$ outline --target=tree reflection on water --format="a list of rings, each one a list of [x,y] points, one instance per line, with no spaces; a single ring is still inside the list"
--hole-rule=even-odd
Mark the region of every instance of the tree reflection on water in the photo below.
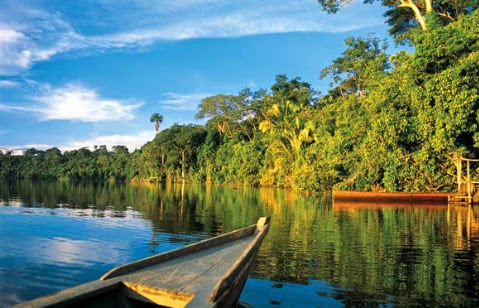
[[[150,225],[147,250],[138,254],[152,254],[160,252],[165,242],[183,245],[255,223],[258,217],[268,215],[272,218],[269,232],[260,250],[241,298],[255,305],[339,305],[429,305],[478,306],[479,280],[479,214],[477,209],[464,207],[361,204],[333,204],[329,194],[314,196],[300,195],[288,190],[244,188],[177,184],[140,184],[76,183],[68,182],[36,182],[0,183],[0,208],[16,206],[49,209],[56,211],[66,208],[73,209],[80,215],[103,219],[148,220]],[[265,296],[258,298],[259,289]]]

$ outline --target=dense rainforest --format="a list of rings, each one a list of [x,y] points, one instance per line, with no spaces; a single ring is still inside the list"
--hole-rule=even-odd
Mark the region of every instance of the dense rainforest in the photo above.
[[[164,118],[156,113],[151,118],[157,132],[154,139],[132,153],[120,145],[109,150],[104,146],[95,146],[94,151],[84,148],[63,153],[56,148],[44,151],[30,149],[20,156],[0,152],[0,178],[92,179],[122,181],[163,180],[262,186],[290,187],[302,191],[318,191],[332,188],[383,191],[432,191],[453,189],[455,172],[453,156],[477,158],[479,145],[479,22],[478,1],[382,0],[382,4],[389,8],[385,13],[391,34],[398,44],[410,45],[412,52],[402,51],[389,56],[386,42],[373,36],[347,38],[345,51],[318,75],[332,81],[328,93],[320,94],[302,79],[278,75],[270,88],[255,91],[245,88],[237,94],[220,94],[204,98],[198,106],[197,119],[206,119],[206,125],[174,125],[161,131],[159,125]],[[340,9],[345,1],[319,0],[324,10],[333,13]]]

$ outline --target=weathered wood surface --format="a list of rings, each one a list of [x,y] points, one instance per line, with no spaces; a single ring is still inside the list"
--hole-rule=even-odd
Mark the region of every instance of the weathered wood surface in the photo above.
[[[108,279],[131,272],[139,270],[153,265],[187,255],[193,254],[193,253],[227,243],[246,236],[251,236],[256,229],[256,225],[254,225],[222,235],[218,236],[174,250],[153,256],[117,267],[111,270],[101,277],[100,280],[104,280]]]
[[[77,303],[82,302],[89,298],[96,298],[100,303],[101,301],[100,297],[104,294],[116,295],[121,286],[121,282],[117,280],[113,281],[105,282],[97,280],[55,293],[51,295],[40,298],[14,306],[15,307],[62,307],[75,305]]]
[[[421,209],[436,210],[443,210],[448,208],[448,204],[436,203],[406,203],[394,202],[390,203],[384,202],[364,202],[366,201],[354,202],[337,201],[333,203],[333,210],[339,211],[344,210],[370,209],[372,208],[391,209],[408,209],[420,207]]]
[[[384,203],[382,204],[391,203],[416,204],[430,204],[448,205],[448,198],[454,194],[450,193],[415,193],[395,192],[391,193],[385,192],[370,192],[348,191],[333,190],[333,200],[336,202],[362,203],[360,202],[375,203]]]
[[[261,217],[256,224],[255,233],[255,239],[250,242],[242,254],[222,277],[218,281],[210,296],[210,300],[217,303],[222,306],[231,306],[232,303],[236,304],[246,281],[251,265],[256,254],[269,228],[269,217]]]
[[[148,293],[158,293],[154,290],[174,290],[174,297],[177,297],[178,292],[185,294],[185,298],[188,302],[193,299],[193,296],[189,297],[186,294],[194,295],[195,302],[200,302],[201,306],[208,306],[209,296],[218,281],[233,265],[237,259],[247,247],[250,242],[248,238],[243,239],[239,239],[232,243],[226,244],[167,261],[133,273],[123,276],[122,281],[128,286],[147,286],[152,289],[144,289],[145,292],[137,292],[147,297]],[[167,295],[164,303],[161,298],[154,301],[160,304],[167,305],[170,299]]]
[[[170,252],[154,256],[115,268],[103,276],[100,280],[89,283],[29,302],[18,305],[22,307],[55,307],[76,305],[130,307],[137,307],[141,302],[152,303],[169,307],[182,307],[187,306],[196,307],[232,306],[237,303],[247,277],[249,269],[260,245],[268,230],[269,224],[269,218],[262,217],[255,225],[178,249]]]

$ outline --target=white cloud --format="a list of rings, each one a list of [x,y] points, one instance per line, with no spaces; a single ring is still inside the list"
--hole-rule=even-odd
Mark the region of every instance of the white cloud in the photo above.
[[[14,155],[21,155],[26,150],[32,148],[39,150],[44,150],[56,147],[62,151],[70,151],[86,147],[93,151],[95,145],[106,145],[109,150],[112,150],[113,146],[122,145],[127,147],[131,152],[142,147],[146,142],[150,141],[154,138],[155,134],[154,130],[153,129],[146,131],[140,131],[136,133],[128,134],[103,135],[95,136],[81,140],[72,140],[64,144],[53,145],[51,144],[37,144],[15,145],[0,145],[0,150],[4,152],[12,151]]]
[[[184,111],[192,111],[196,110],[202,99],[209,96],[213,94],[203,93],[180,94],[169,92],[162,94],[163,98],[159,102],[161,106],[165,109],[169,110]]]
[[[47,88],[45,95],[33,99],[43,104],[30,108],[30,110],[40,114],[42,120],[75,120],[87,122],[116,121],[128,121],[134,119],[133,111],[144,103],[134,100],[127,101],[103,98],[94,90],[78,84],[67,84],[65,87],[54,89]]]
[[[4,104],[0,103],[0,111],[5,111],[9,112],[14,111],[32,111],[28,108],[27,108],[19,106],[14,106],[6,104]]]
[[[4,104],[0,103],[0,111],[11,111],[12,107],[13,106],[11,106]]]
[[[16,31],[12,29],[4,29],[0,28],[0,74],[4,75],[9,73],[9,72],[18,68],[23,69],[27,68],[29,62],[28,60],[29,54],[27,50],[22,50],[20,46],[24,44],[26,39],[24,35],[20,32]]]
[[[54,10],[28,6],[28,4],[22,2],[6,0],[0,11],[0,75],[16,75],[30,68],[35,62],[44,61],[50,59],[53,55],[73,49],[81,48],[82,44],[82,35],[76,33],[69,23],[63,20],[60,14]]]
[[[0,80],[0,88],[10,88],[19,86],[20,84],[17,82],[9,80]]]
[[[45,144],[27,144],[25,145],[1,145],[0,147],[0,151],[6,152],[11,151],[13,155],[23,155],[24,151],[28,150],[29,149],[34,148],[38,150],[44,150],[55,147],[53,145]]]
[[[15,75],[30,68],[33,63],[47,60],[54,55],[58,53],[81,47],[82,41],[82,36],[74,32],[69,25],[56,16],[39,10],[26,10],[26,12],[11,12],[15,17],[9,17],[9,24],[2,23],[2,18],[6,17],[0,13],[0,75]]]
[[[13,30],[9,29],[0,29],[0,44],[6,44],[18,41],[18,40],[23,38],[24,37],[23,34]]]
[[[180,40],[200,38],[215,38],[238,37],[251,35],[296,32],[344,32],[377,25],[384,23],[380,18],[369,18],[362,13],[360,19],[357,14],[361,7],[347,8],[337,14],[325,14],[314,1],[300,1],[295,5],[291,3],[287,5],[279,4],[275,1],[266,1],[259,6],[247,0],[242,6],[235,6],[230,3],[221,1],[210,5],[212,9],[195,13],[190,6],[188,11],[184,10],[179,10],[174,14],[175,18],[170,18],[164,23],[154,23],[146,27],[117,32],[112,34],[86,38],[87,45],[109,48],[114,47],[122,47],[138,45],[142,46],[151,44],[157,41],[166,40]]]
[[[97,3],[95,8],[88,7],[88,2],[77,2],[79,14],[69,15],[68,5],[60,5],[56,8],[29,7],[25,4],[19,4],[15,1],[2,12],[0,10],[0,75],[13,75],[29,69],[34,63],[47,60],[59,53],[77,50],[94,53],[100,50],[115,48],[137,48],[165,40],[181,40],[197,38],[223,38],[262,34],[296,32],[343,32],[383,24],[379,5],[371,6],[357,2],[335,14],[325,14],[315,0],[302,0],[290,1],[264,0],[259,5],[257,0],[245,0],[240,2],[220,0],[208,1],[201,0],[177,1],[169,0],[128,3],[105,0]],[[82,15],[82,8],[92,13]]]
[[[10,104],[0,103],[0,111],[8,112],[21,111],[27,113],[32,113],[38,115],[40,121],[59,120],[65,120],[87,122],[91,123],[104,122],[132,121],[135,117],[135,111],[145,103],[136,99],[117,99],[101,97],[95,89],[90,88],[78,83],[68,83],[64,87],[54,88],[48,85],[37,83],[34,86],[41,92],[36,96],[28,97],[26,101],[19,104]]]
[[[113,146],[119,145],[123,145],[127,147],[130,151],[141,148],[146,142],[150,141],[154,138],[155,134],[154,129],[146,131],[141,131],[137,133],[127,135],[123,134],[112,135],[96,136],[83,140],[76,140],[72,141],[65,145],[58,147],[63,151],[67,151],[80,148],[87,147],[93,150],[94,145],[106,145],[110,151]]]

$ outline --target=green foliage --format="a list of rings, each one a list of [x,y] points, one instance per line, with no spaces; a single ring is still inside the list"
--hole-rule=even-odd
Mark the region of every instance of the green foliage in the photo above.
[[[333,81],[330,87],[334,87],[330,93],[333,97],[338,96],[333,94],[339,92],[343,96],[350,94],[354,94],[360,96],[365,94],[366,88],[371,79],[375,79],[380,78],[389,67],[388,57],[385,52],[387,47],[386,41],[381,41],[374,37],[370,36],[365,38],[360,37],[356,38],[349,37],[344,41],[347,47],[346,51],[342,53],[342,57],[335,59],[332,64],[321,71],[321,78],[330,77]]]
[[[129,163],[130,159],[130,155],[127,148],[123,146],[114,146],[112,152],[107,151],[106,146],[100,146],[100,148],[95,146],[96,150],[93,152],[86,148],[66,152],[62,154],[60,150],[56,148],[47,149],[46,151],[37,150],[32,148],[25,151],[23,156],[12,156],[11,153],[1,154],[0,158],[2,162],[0,170],[0,178],[6,178],[49,179],[69,179],[73,180],[86,179],[103,180],[124,181],[129,177],[126,171],[126,167]]]
[[[198,170],[198,162],[199,149],[202,144],[204,144],[207,133],[205,128],[203,126],[195,125],[182,125],[174,124],[174,125],[158,134],[153,142],[157,146],[153,148],[160,149],[161,157],[161,166],[166,171],[169,178],[175,179],[185,179],[187,169]]]
[[[258,186],[260,179],[260,171],[262,164],[264,150],[261,144],[257,142],[251,142],[241,141],[237,143],[233,143],[233,142],[222,144],[217,153],[214,163],[214,182],[221,183]]]
[[[233,132],[232,127],[236,121],[240,120],[241,113],[239,104],[235,96],[221,94],[209,97],[203,99],[198,107],[199,111],[196,116],[197,119],[209,118],[207,126],[217,129],[220,135],[220,139],[227,134],[231,135]]]
[[[479,2],[475,0],[460,0],[456,1],[444,0],[411,0],[407,1],[391,0],[362,0],[366,4],[371,4],[375,2],[380,2],[382,6],[387,8],[384,14],[386,18],[386,23],[390,26],[389,33],[400,43],[410,43],[414,42],[414,37],[422,27],[428,28],[433,23],[442,27],[454,22],[458,21],[461,16],[467,15],[478,8]],[[348,5],[353,1],[349,0],[317,0],[323,10],[329,13],[336,13],[343,7]]]
[[[185,181],[236,185],[250,185],[290,187],[303,191],[318,191],[332,188],[359,190],[409,191],[453,190],[455,169],[451,156],[460,155],[477,158],[479,146],[479,13],[475,8],[476,2],[461,1],[451,4],[441,1],[433,1],[433,11],[426,15],[427,31],[414,31],[414,14],[403,15],[407,8],[397,9],[394,1],[383,1],[384,5],[394,7],[397,32],[408,33],[410,40],[416,45],[414,53],[400,52],[393,56],[387,55],[385,42],[371,36],[345,39],[346,50],[321,72],[321,78],[331,78],[331,88],[323,98],[309,85],[298,77],[290,79],[284,75],[278,75],[269,90],[252,91],[246,88],[236,94],[220,94],[205,98],[199,103],[197,117],[209,119],[205,126],[176,124],[158,133],[152,141],[130,154],[125,147],[117,146],[110,151],[104,146],[96,147],[93,152],[85,148],[63,153],[55,148],[44,151],[29,149],[21,156],[13,156],[9,153],[0,153],[0,178],[95,179],[106,181],[149,180]],[[339,1],[323,1],[330,11],[337,11]],[[163,117],[155,113],[150,121],[160,123]]]

